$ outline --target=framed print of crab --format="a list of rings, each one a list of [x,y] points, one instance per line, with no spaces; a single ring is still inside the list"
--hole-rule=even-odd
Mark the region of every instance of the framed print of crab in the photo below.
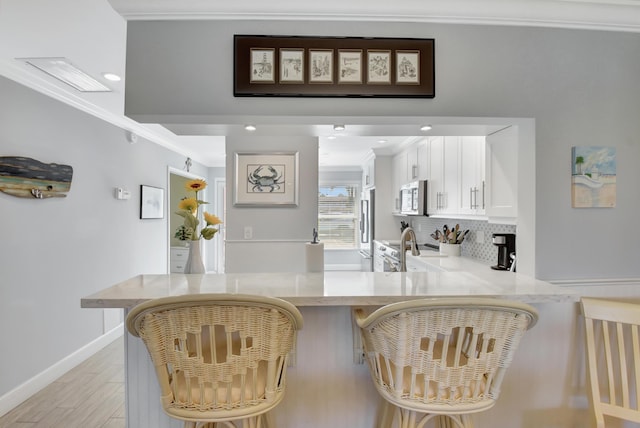
[[[234,206],[268,206],[281,207],[298,205],[298,152],[266,152],[264,153],[235,153],[235,167]]]

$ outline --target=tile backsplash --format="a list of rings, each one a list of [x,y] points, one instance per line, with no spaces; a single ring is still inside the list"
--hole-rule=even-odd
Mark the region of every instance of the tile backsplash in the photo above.
[[[408,217],[410,223],[416,234],[419,243],[439,244],[430,236],[436,229],[441,231],[444,225],[451,227],[459,224],[462,230],[470,229],[470,231],[462,244],[461,250],[463,256],[474,258],[493,264],[497,263],[498,247],[492,244],[492,235],[495,233],[516,233],[516,225],[493,224],[486,221],[474,220],[450,219],[423,217],[417,216],[415,217]],[[484,235],[484,243],[477,242],[478,232]],[[400,230],[400,220],[407,221],[407,218],[398,218],[398,230]]]

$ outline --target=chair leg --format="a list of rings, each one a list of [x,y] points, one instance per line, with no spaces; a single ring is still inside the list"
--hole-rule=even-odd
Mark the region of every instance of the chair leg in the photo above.
[[[376,428],[391,428],[393,423],[394,416],[396,409],[396,407],[386,400],[381,398],[378,406],[376,418]]]
[[[184,428],[275,428],[273,418],[269,412],[257,416],[246,418],[235,422],[231,421],[215,422],[193,422],[185,421]]]
[[[241,428],[276,428],[273,418],[270,411],[256,416],[243,419],[239,422],[241,424]],[[233,424],[230,426],[235,427]]]
[[[261,420],[261,416],[253,416],[255,417],[251,417],[243,419],[242,418],[241,424],[242,428],[259,428],[259,421]]]
[[[262,423],[259,427],[260,428],[275,428],[276,426],[273,419],[271,412],[266,412],[260,416]]]
[[[473,428],[474,426],[472,416],[464,414],[462,415],[442,415],[438,417],[438,428]]]
[[[460,418],[461,418],[462,426],[465,428],[474,428],[474,423],[473,416],[471,415],[461,415]]]
[[[435,426],[438,428],[474,428],[472,415],[465,414],[459,415],[449,415],[423,414],[398,407],[383,399],[378,408],[376,418],[376,428],[426,428],[427,424],[430,420],[435,419]]]
[[[415,411],[407,411],[406,417],[407,423],[406,422],[407,428],[412,428],[416,427],[416,416],[417,416]]]
[[[193,423],[193,425],[190,425],[189,428],[236,428],[236,426],[233,422],[229,421],[226,421],[222,422],[201,422]],[[187,422],[185,422],[185,428],[187,428]]]

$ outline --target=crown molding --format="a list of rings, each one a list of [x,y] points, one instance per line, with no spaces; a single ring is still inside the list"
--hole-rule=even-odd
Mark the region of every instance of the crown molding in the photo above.
[[[267,5],[259,1],[228,2],[224,4],[202,0],[167,1],[147,0],[108,0],[113,8],[127,20],[287,20],[398,22],[523,26],[600,30],[626,32],[640,32],[640,0],[432,0],[427,2],[415,0],[398,0],[394,2],[374,0],[362,4],[333,0],[311,3],[286,0],[271,0]]]

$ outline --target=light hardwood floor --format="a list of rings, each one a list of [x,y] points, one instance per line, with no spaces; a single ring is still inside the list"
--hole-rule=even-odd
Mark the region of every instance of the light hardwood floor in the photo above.
[[[125,428],[124,367],[124,339],[120,337],[102,350],[2,417],[0,419],[0,428],[26,428],[37,427],[60,428]]]

